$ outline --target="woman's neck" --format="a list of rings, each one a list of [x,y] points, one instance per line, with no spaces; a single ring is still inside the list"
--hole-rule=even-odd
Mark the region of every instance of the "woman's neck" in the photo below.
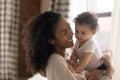
[[[55,53],[59,54],[64,57],[65,55],[65,49],[61,49],[57,48],[54,50],[54,54]]]

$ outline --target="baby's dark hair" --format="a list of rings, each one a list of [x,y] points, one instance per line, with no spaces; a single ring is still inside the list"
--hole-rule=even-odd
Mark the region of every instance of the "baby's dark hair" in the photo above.
[[[45,75],[45,71],[48,60],[50,55],[53,54],[54,47],[52,46],[54,45],[49,44],[48,40],[51,39],[55,39],[55,33],[54,35],[55,29],[55,28],[57,24],[60,19],[61,15],[58,13],[49,11],[47,12],[46,12],[37,16],[37,17],[28,23],[26,27],[24,29],[24,38],[22,42],[23,45],[27,53],[26,58],[26,62],[28,70],[34,74],[34,73],[39,72],[43,75]]]
[[[80,14],[75,18],[74,19],[75,24],[84,25],[89,25],[89,26],[92,31],[95,30],[95,31],[99,29],[98,25],[98,21],[97,17],[94,13],[88,12],[84,12]]]

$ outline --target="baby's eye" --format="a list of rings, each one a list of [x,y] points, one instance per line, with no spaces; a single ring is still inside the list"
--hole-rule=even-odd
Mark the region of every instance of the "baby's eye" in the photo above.
[[[85,32],[81,32],[82,36],[83,35],[87,34]]]

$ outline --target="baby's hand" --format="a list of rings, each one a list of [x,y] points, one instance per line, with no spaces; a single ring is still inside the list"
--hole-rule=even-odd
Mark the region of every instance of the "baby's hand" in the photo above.
[[[68,64],[68,68],[69,68],[71,72],[75,73],[75,71],[72,65],[70,64]]]
[[[70,60],[66,61],[69,62],[67,63],[73,66],[77,65],[76,64],[74,61]]]

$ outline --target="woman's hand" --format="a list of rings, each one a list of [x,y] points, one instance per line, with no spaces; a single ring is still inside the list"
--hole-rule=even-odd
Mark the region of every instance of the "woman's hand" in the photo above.
[[[108,68],[112,66],[111,61],[111,57],[107,54],[105,55],[103,55],[102,59],[104,62],[104,63],[106,66]]]
[[[98,76],[99,76],[105,73],[105,71],[103,70],[98,70],[96,69],[92,71],[86,75],[87,80],[98,80]]]
[[[108,55],[104,55],[102,58],[102,59],[107,67],[107,69],[105,75],[109,76],[111,79],[114,72],[114,69],[111,61],[111,57]]]

